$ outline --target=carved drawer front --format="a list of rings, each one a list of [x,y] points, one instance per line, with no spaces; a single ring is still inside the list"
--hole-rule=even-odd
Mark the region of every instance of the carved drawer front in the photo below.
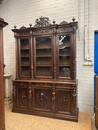
[[[48,111],[51,111],[52,105],[52,89],[50,88],[40,87],[42,88],[36,87],[38,88],[34,88],[34,110]]]
[[[56,111],[59,113],[64,114],[62,113],[69,114],[71,113],[72,105],[72,97],[73,99],[72,94],[72,90],[68,89],[56,89]]]
[[[32,97],[30,88],[27,86],[15,86],[15,90],[13,91],[15,91],[15,95],[14,96],[16,100],[15,101],[17,102],[15,103],[17,107],[21,108],[26,109],[29,107],[30,99]]]

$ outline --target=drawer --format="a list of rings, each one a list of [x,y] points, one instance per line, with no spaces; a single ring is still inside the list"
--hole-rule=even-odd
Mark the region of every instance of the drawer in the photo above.
[[[76,87],[76,85],[63,83],[58,83],[54,85],[56,86],[54,87],[59,88],[71,88],[72,89]]]
[[[28,82],[24,82],[20,81],[22,82],[13,81],[13,85],[18,86],[29,86],[30,83]]]
[[[49,87],[49,88],[54,86],[54,84],[50,83],[43,83],[39,82],[41,83],[31,83],[31,86],[34,87],[41,87],[39,86],[44,87]]]

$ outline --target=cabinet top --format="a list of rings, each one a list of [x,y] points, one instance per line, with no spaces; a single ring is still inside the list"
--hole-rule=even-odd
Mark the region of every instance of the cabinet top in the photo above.
[[[78,80],[64,80],[66,81],[60,80],[40,80],[34,79],[36,80],[32,79],[34,80],[23,80],[17,79],[13,81],[17,82],[21,82],[34,83],[46,83],[59,84],[72,84],[73,85],[78,84]]]
[[[17,28],[15,25],[13,30],[12,28],[13,33],[14,32],[18,32],[16,33],[21,32],[23,32],[32,30],[33,31],[37,29],[46,29],[57,28],[55,29],[62,27],[64,28],[65,26],[65,28],[70,27],[74,29],[75,30],[76,30],[78,26],[78,22],[75,22],[75,19],[72,19],[72,22],[69,23],[65,21],[63,21],[59,24],[56,24],[56,21],[54,21],[51,23],[48,17],[41,17],[35,20],[35,24],[33,27],[32,24],[29,24],[29,27],[27,27],[23,26],[18,29]]]
[[[0,27],[4,27],[5,26],[9,24],[3,20],[5,19],[0,18]]]

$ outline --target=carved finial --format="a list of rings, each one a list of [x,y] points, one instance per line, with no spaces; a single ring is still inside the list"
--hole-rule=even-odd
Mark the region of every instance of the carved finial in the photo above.
[[[73,16],[72,21],[75,22],[75,17],[74,18]]]
[[[18,26],[14,26],[14,29],[18,28],[16,27]]]
[[[54,26],[56,22],[54,19],[53,22]]]
[[[32,24],[29,24],[30,27],[32,27]]]

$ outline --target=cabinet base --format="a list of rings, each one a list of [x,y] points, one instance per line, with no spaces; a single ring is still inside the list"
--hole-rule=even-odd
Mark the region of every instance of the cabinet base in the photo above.
[[[42,116],[50,118],[59,119],[73,121],[78,122],[78,116],[79,110],[77,107],[76,114],[73,115],[65,114],[53,113],[41,111],[36,111],[30,110],[32,111],[25,110],[18,108],[13,108],[13,110],[12,111],[16,113],[19,113],[33,115]]]

